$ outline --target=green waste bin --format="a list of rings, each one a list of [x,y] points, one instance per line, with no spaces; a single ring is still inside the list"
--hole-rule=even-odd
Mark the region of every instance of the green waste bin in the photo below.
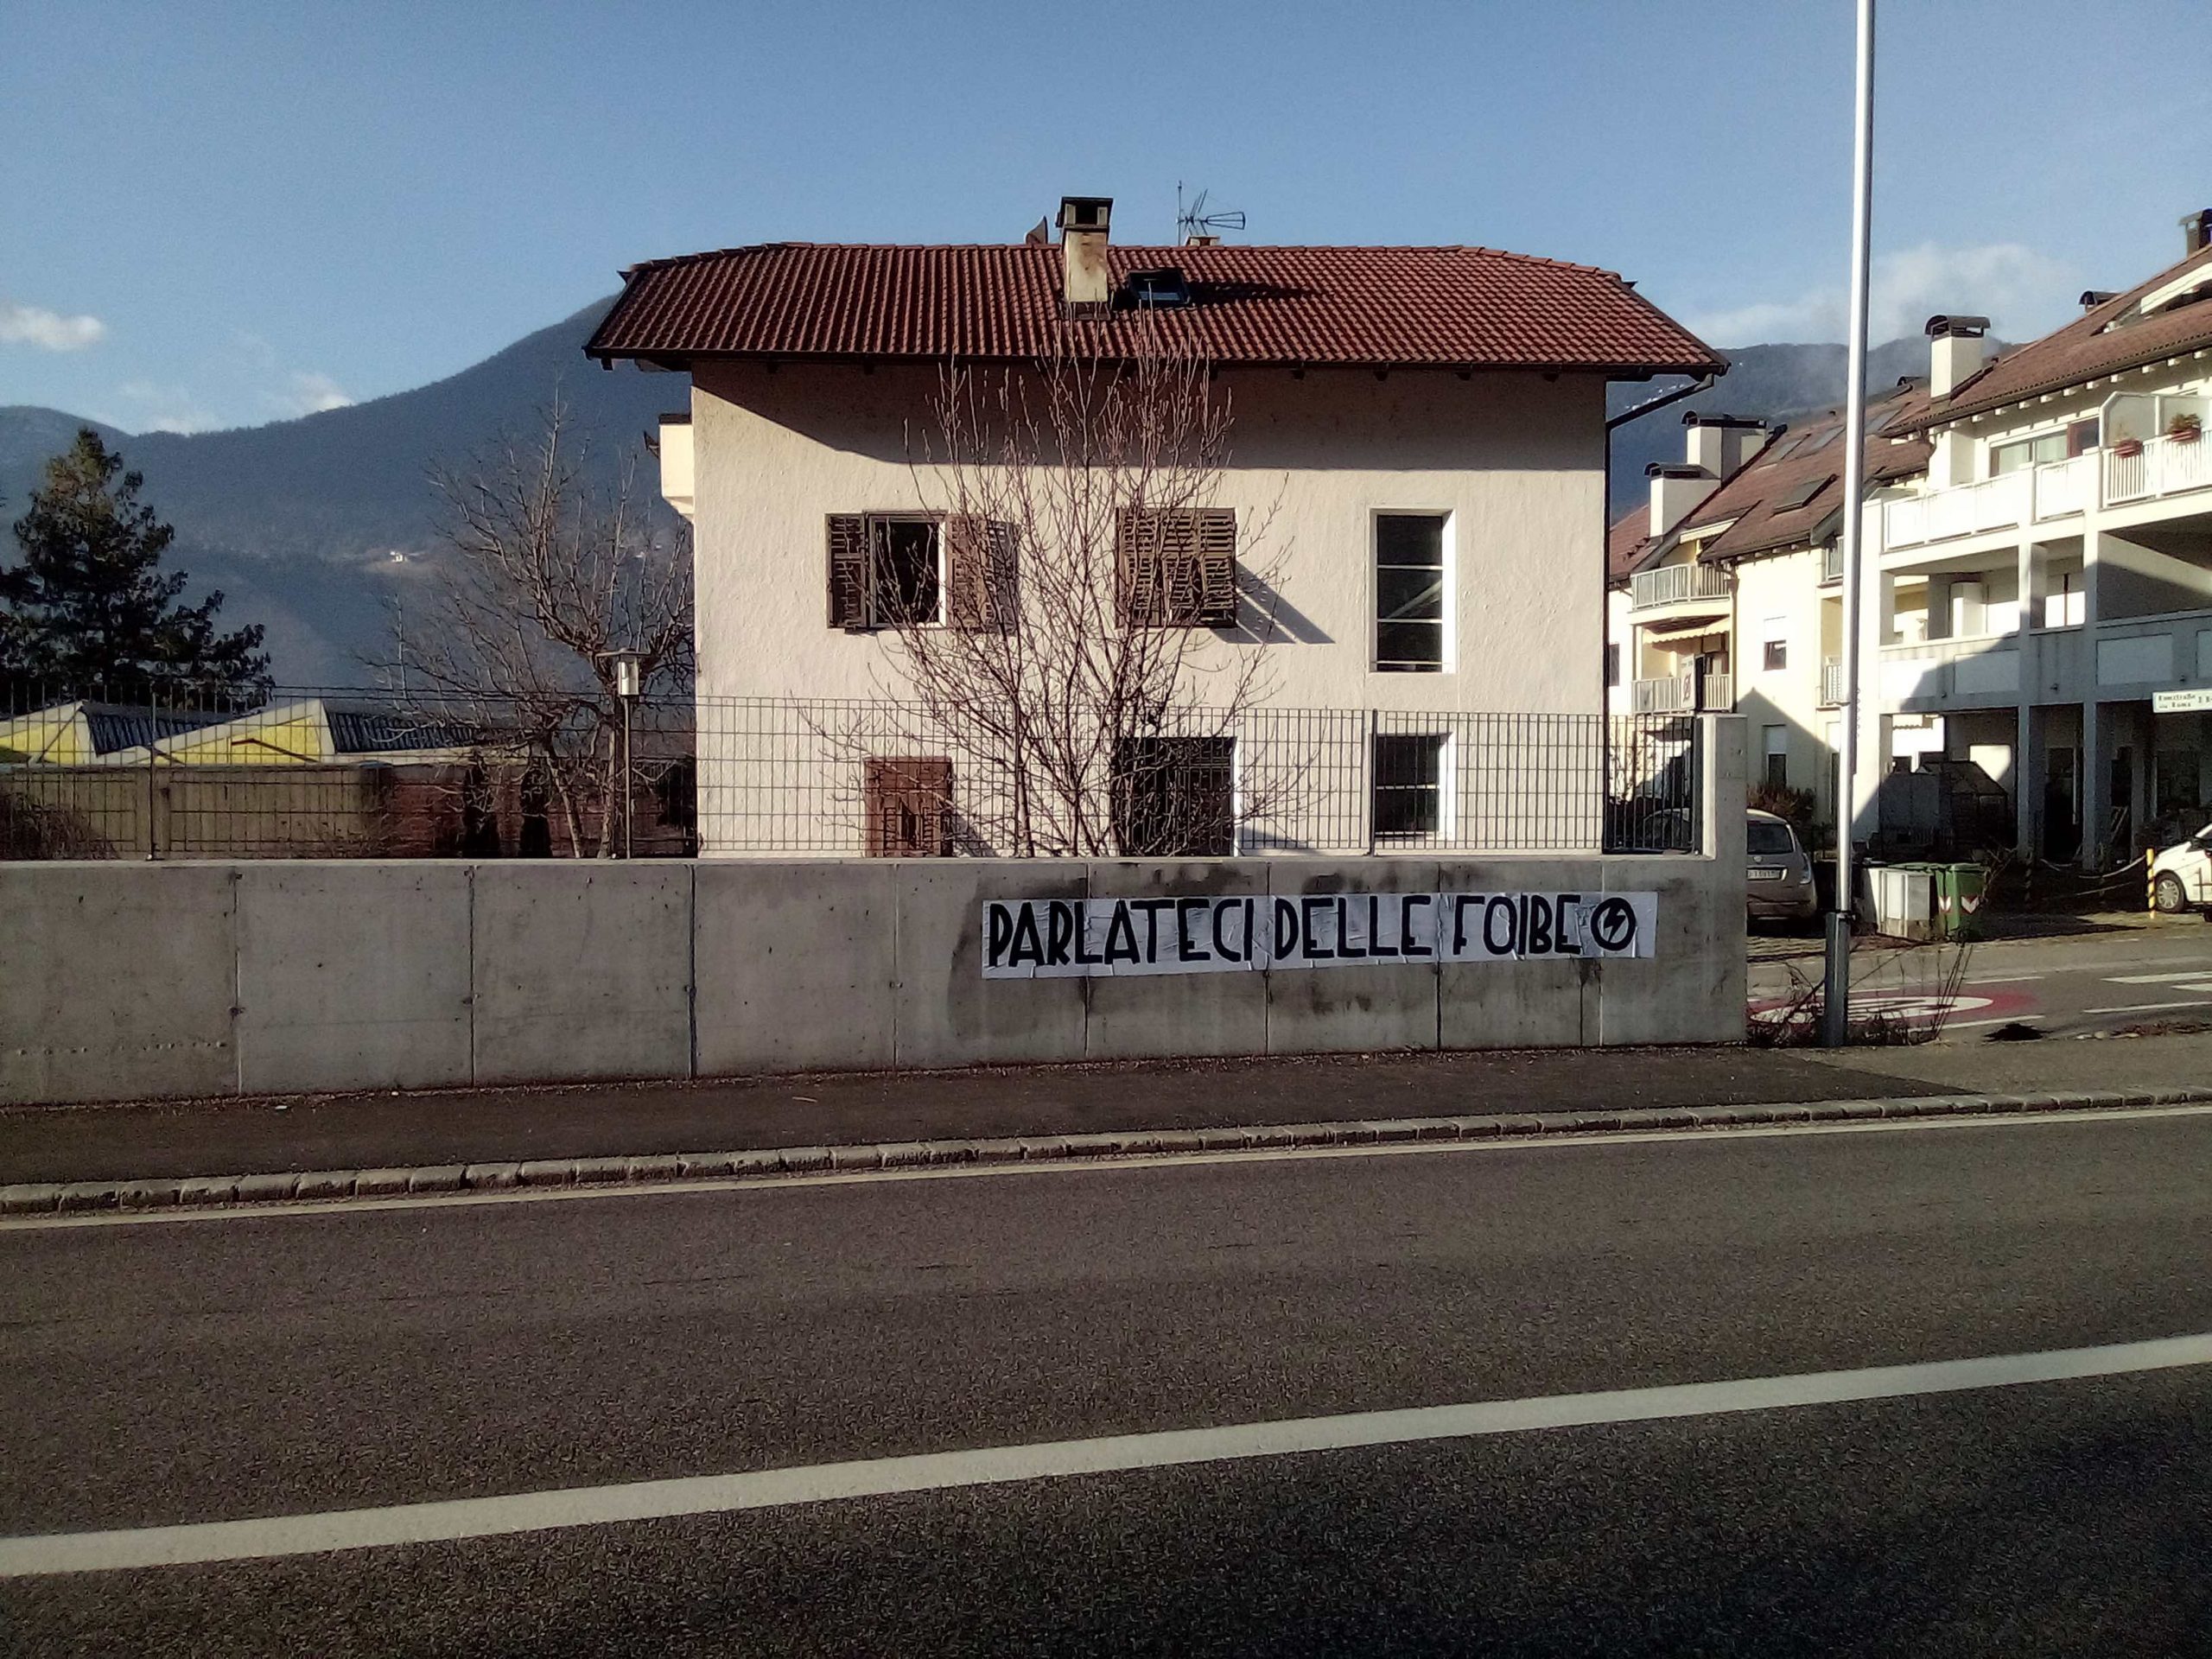
[[[1935,866],[1938,938],[1967,942],[1984,937],[1982,911],[1988,872],[1980,863],[1962,862]]]

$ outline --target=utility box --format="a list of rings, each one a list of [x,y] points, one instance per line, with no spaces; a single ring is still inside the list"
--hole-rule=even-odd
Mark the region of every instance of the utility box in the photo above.
[[[1983,938],[1982,906],[1986,892],[1987,872],[1980,863],[1964,862],[1935,866],[1938,938],[1964,941]]]
[[[1877,931],[1887,937],[1927,942],[1937,937],[1937,914],[1935,899],[1936,883],[1932,868],[1924,864],[1893,864],[1872,868],[1867,872],[1872,896],[1872,920]]]

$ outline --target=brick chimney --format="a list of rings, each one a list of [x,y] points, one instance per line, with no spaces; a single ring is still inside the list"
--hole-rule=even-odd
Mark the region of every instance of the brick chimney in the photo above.
[[[1071,315],[1103,313],[1110,306],[1112,286],[1107,260],[1112,199],[1064,196],[1058,219],[1063,246],[1063,308]]]
[[[2193,256],[2212,245],[2212,208],[2203,208],[2186,213],[2179,221],[2184,235],[2185,256]]]
[[[1931,342],[1929,391],[1932,398],[1946,398],[1984,366],[1989,350],[1985,337],[1990,322],[1987,317],[1940,315],[1929,318],[1924,330]]]

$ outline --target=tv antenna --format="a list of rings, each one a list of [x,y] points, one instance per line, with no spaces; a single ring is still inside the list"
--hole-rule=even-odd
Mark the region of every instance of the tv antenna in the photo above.
[[[1217,242],[1224,231],[1243,231],[1246,226],[1246,214],[1241,210],[1228,209],[1207,212],[1208,192],[1201,188],[1185,207],[1183,181],[1177,181],[1178,210],[1177,221],[1179,240],[1185,245],[1207,245]]]

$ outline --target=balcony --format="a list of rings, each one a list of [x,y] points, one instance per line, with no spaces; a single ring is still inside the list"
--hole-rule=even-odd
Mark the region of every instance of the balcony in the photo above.
[[[1732,573],[1707,564],[1689,563],[1665,566],[1636,573],[1630,578],[1630,613],[1693,604],[1725,607],[1733,592]]]
[[[2152,439],[2142,444],[2139,454],[2123,454],[2113,449],[2104,454],[2104,499],[2107,505],[2122,505],[2198,489],[2212,488],[2212,447],[2202,439],[2183,442],[2169,436]]]
[[[1632,711],[1637,715],[1701,712],[1727,712],[1733,709],[1732,674],[1708,672],[1702,677],[1702,696],[1697,674],[1690,673],[1635,681],[1632,687]]]

